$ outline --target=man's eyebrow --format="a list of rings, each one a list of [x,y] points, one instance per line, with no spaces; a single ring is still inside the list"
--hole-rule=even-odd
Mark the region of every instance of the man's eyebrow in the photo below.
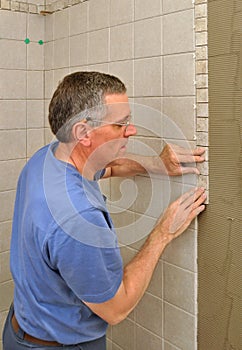
[[[131,113],[130,113],[118,121],[121,122],[126,121],[128,119],[132,117]]]

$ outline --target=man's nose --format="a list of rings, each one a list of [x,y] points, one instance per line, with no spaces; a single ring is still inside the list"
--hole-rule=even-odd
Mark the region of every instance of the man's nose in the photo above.
[[[125,137],[133,136],[136,135],[137,131],[135,125],[133,124],[129,124],[126,128],[124,134]]]

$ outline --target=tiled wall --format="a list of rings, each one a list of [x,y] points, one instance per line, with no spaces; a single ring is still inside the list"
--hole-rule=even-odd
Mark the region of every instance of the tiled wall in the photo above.
[[[1,205],[0,218],[0,327],[1,329],[12,297],[13,287],[9,270],[9,251],[11,223],[17,178],[28,157],[38,148],[44,144],[44,76],[43,72],[44,66],[44,46],[38,43],[39,40],[44,40],[44,18],[34,14],[9,11],[2,8],[0,11],[0,31],[1,35],[0,44],[0,53],[1,57],[0,64],[0,172],[1,176],[0,185],[0,201]],[[24,43],[26,38],[30,40],[29,44]],[[3,0],[1,5],[4,5]]]
[[[11,188],[3,181],[2,194],[9,212],[1,219],[1,235],[6,234],[5,246],[1,246],[4,265],[8,271],[8,263],[4,256],[8,255],[8,244],[12,206],[8,205],[13,200],[16,177],[22,164],[35,148],[51,139],[46,116],[48,103],[59,80],[68,73],[78,70],[99,70],[117,75],[126,82],[134,116],[139,132],[130,147],[138,152],[157,153],[161,150],[164,140],[195,147],[197,143],[207,146],[207,125],[206,88],[207,68],[205,53],[199,47],[206,46],[205,0],[197,0],[195,5],[192,0],[121,0],[91,0],[87,1],[69,0],[38,2],[33,0],[28,3],[35,14],[20,13],[22,6],[16,7],[15,12],[0,9],[0,16],[8,16],[10,21],[15,19],[16,37],[9,39],[6,32],[7,43],[23,51],[25,56],[22,66],[4,67],[0,71],[9,87],[10,95],[3,98],[0,84],[0,99],[11,100],[8,108],[22,111],[22,115],[18,119],[18,127],[14,117],[10,128],[15,130],[1,131],[7,144],[12,132],[23,134],[15,150],[13,141],[10,148],[6,147],[1,159],[12,150],[6,160],[21,158],[13,161],[20,165],[14,172]],[[197,296],[196,236],[197,228],[194,222],[186,233],[169,246],[160,260],[153,279],[144,297],[133,313],[121,324],[110,328],[108,332],[108,350],[154,350],[196,350]],[[122,183],[117,179],[105,182],[103,188],[109,199],[109,204],[118,232],[124,243],[122,250],[125,263],[133,257],[161,211],[168,203],[197,181],[196,176],[187,176],[171,180],[138,176]],[[14,88],[19,90],[13,93],[7,74],[12,74],[15,78]],[[9,297],[1,308],[1,320],[5,315],[5,311],[9,302]],[[4,289],[10,282],[0,284],[1,294],[8,296]],[[22,32],[18,29],[16,23],[24,23]],[[10,280],[10,273],[4,272],[5,280]],[[27,36],[30,40],[29,45],[22,42]],[[35,25],[30,31],[29,24],[32,19]],[[16,85],[19,74],[23,81]],[[16,2],[8,1],[9,9]],[[207,172],[202,180],[206,184]],[[15,63],[21,65],[19,57]],[[19,154],[22,142],[23,152]],[[38,43],[43,39],[44,45]],[[18,15],[21,20],[16,21]]]

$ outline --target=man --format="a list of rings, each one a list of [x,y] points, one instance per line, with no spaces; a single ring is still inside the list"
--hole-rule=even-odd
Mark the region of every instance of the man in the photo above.
[[[195,167],[182,167],[181,163],[203,162],[204,149],[197,149],[191,154],[183,149],[166,145],[159,157],[140,157],[132,155],[125,156],[126,147],[129,137],[136,134],[136,129],[131,120],[130,109],[124,84],[117,77],[95,72],[78,72],[66,76],[55,91],[49,107],[49,119],[51,128],[58,141],[39,150],[28,162],[21,173],[18,184],[13,222],[11,249],[11,269],[15,285],[14,302],[10,309],[3,335],[4,350],[17,350],[30,348],[47,349],[79,349],[104,350],[106,346],[105,333],[108,324],[114,325],[122,321],[134,308],[142,297],[149,283],[158,260],[168,243],[181,234],[204,208],[205,195],[203,189],[195,189],[185,194],[169,206],[157,222],[139,253],[127,266],[123,267],[114,227],[99,189],[97,179],[113,176],[130,176],[140,173],[167,173],[171,176],[189,172],[198,173]]]

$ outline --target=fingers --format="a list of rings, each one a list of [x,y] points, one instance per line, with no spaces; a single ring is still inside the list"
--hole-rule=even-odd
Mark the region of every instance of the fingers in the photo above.
[[[183,207],[184,208],[188,208],[192,205],[196,203],[195,207],[196,206],[198,206],[205,201],[206,197],[204,188],[196,188],[189,191],[184,194],[179,198],[178,199],[179,205]]]
[[[201,147],[199,147],[193,150],[184,148],[177,145],[171,144],[170,144],[166,146],[169,147],[170,147],[172,151],[176,154],[178,161],[181,163],[203,162],[205,159],[204,157],[205,149]]]

